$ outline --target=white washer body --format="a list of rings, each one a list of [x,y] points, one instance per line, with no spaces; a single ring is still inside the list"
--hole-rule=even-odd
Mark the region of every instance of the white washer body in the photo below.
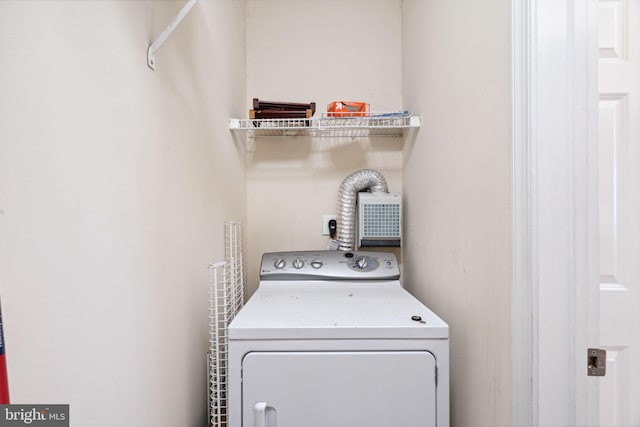
[[[448,325],[401,287],[396,259],[392,253],[316,251],[267,254],[263,256],[260,284],[257,291],[229,326],[228,407],[229,427],[417,427],[449,427],[449,350]],[[356,264],[364,258],[364,266]]]

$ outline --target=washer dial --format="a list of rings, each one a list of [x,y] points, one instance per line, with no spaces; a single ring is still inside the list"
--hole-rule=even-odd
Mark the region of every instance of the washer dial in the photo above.
[[[348,263],[348,267],[352,270],[359,272],[368,272],[376,270],[379,266],[379,263],[376,258],[371,257],[367,256],[363,256],[352,259]]]
[[[360,258],[356,259],[355,263],[355,267],[364,270],[369,266],[369,262],[367,258],[365,257]]]
[[[322,261],[318,259],[315,259],[311,261],[311,265],[314,269],[318,269],[322,267],[323,266],[323,262]]]

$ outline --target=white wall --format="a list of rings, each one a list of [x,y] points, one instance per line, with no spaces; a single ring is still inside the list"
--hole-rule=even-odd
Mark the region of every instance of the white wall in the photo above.
[[[318,113],[325,111],[328,103],[339,100],[369,102],[372,110],[381,111],[402,109],[401,0],[292,0],[248,0],[247,38],[247,111],[252,98],[277,101],[316,102]],[[256,288],[260,257],[263,252],[282,250],[326,249],[329,239],[322,236],[322,214],[336,214],[338,188],[343,179],[351,173],[364,168],[377,169],[386,176],[390,191],[402,191],[402,144],[399,138],[263,138],[250,141],[247,166],[247,196],[249,275],[250,292]]]
[[[224,257],[223,220],[245,218],[245,183],[243,155],[228,134],[226,119],[240,114],[245,95],[244,3],[231,0],[199,2],[158,53],[155,73],[146,66],[146,48],[185,2],[117,1],[0,1],[0,278],[11,395],[13,403],[70,403],[72,426],[203,426],[205,422],[205,355],[207,344],[207,265]]]
[[[442,316],[450,324],[451,364],[451,406],[452,426],[511,426],[511,197],[510,0],[477,1],[473,0],[403,0],[403,77],[405,106],[422,114],[423,124],[415,140],[405,144],[404,178],[403,182],[405,206],[404,283],[416,296]]]

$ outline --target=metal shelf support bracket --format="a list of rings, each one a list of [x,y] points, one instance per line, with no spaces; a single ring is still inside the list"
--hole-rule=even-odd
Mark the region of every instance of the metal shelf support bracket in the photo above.
[[[186,4],[182,8],[170,23],[149,47],[147,53],[147,62],[149,67],[153,70],[155,70],[155,52],[159,49],[169,36],[185,17],[198,0],[188,0]]]

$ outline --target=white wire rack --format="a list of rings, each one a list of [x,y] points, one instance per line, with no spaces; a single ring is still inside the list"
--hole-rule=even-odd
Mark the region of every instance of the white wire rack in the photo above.
[[[232,293],[229,266],[227,261],[210,265],[209,314],[210,337],[209,358],[209,415],[211,424],[216,427],[226,426],[227,416],[227,397],[226,393],[228,352],[227,328],[232,318],[232,314],[229,305]]]
[[[245,276],[246,278],[246,269],[244,259],[244,243],[242,227],[241,223],[237,221],[227,221],[225,224],[225,260],[229,263],[233,293],[231,302],[233,305],[234,315],[241,308],[245,301],[246,285]]]
[[[210,342],[208,356],[208,377],[209,421],[213,427],[222,427],[227,426],[227,379],[228,357],[228,327],[231,322],[244,303],[246,286],[245,279],[246,275],[243,257],[243,241],[241,224],[234,221],[227,221],[225,225],[225,261],[213,264],[209,268],[209,310]]]
[[[331,115],[324,113],[320,116],[309,119],[229,119],[229,130],[246,131],[249,137],[268,136],[336,136],[352,137],[357,136],[401,136],[405,129],[421,127],[421,116],[413,116],[408,113],[371,113],[367,116],[348,117]]]

